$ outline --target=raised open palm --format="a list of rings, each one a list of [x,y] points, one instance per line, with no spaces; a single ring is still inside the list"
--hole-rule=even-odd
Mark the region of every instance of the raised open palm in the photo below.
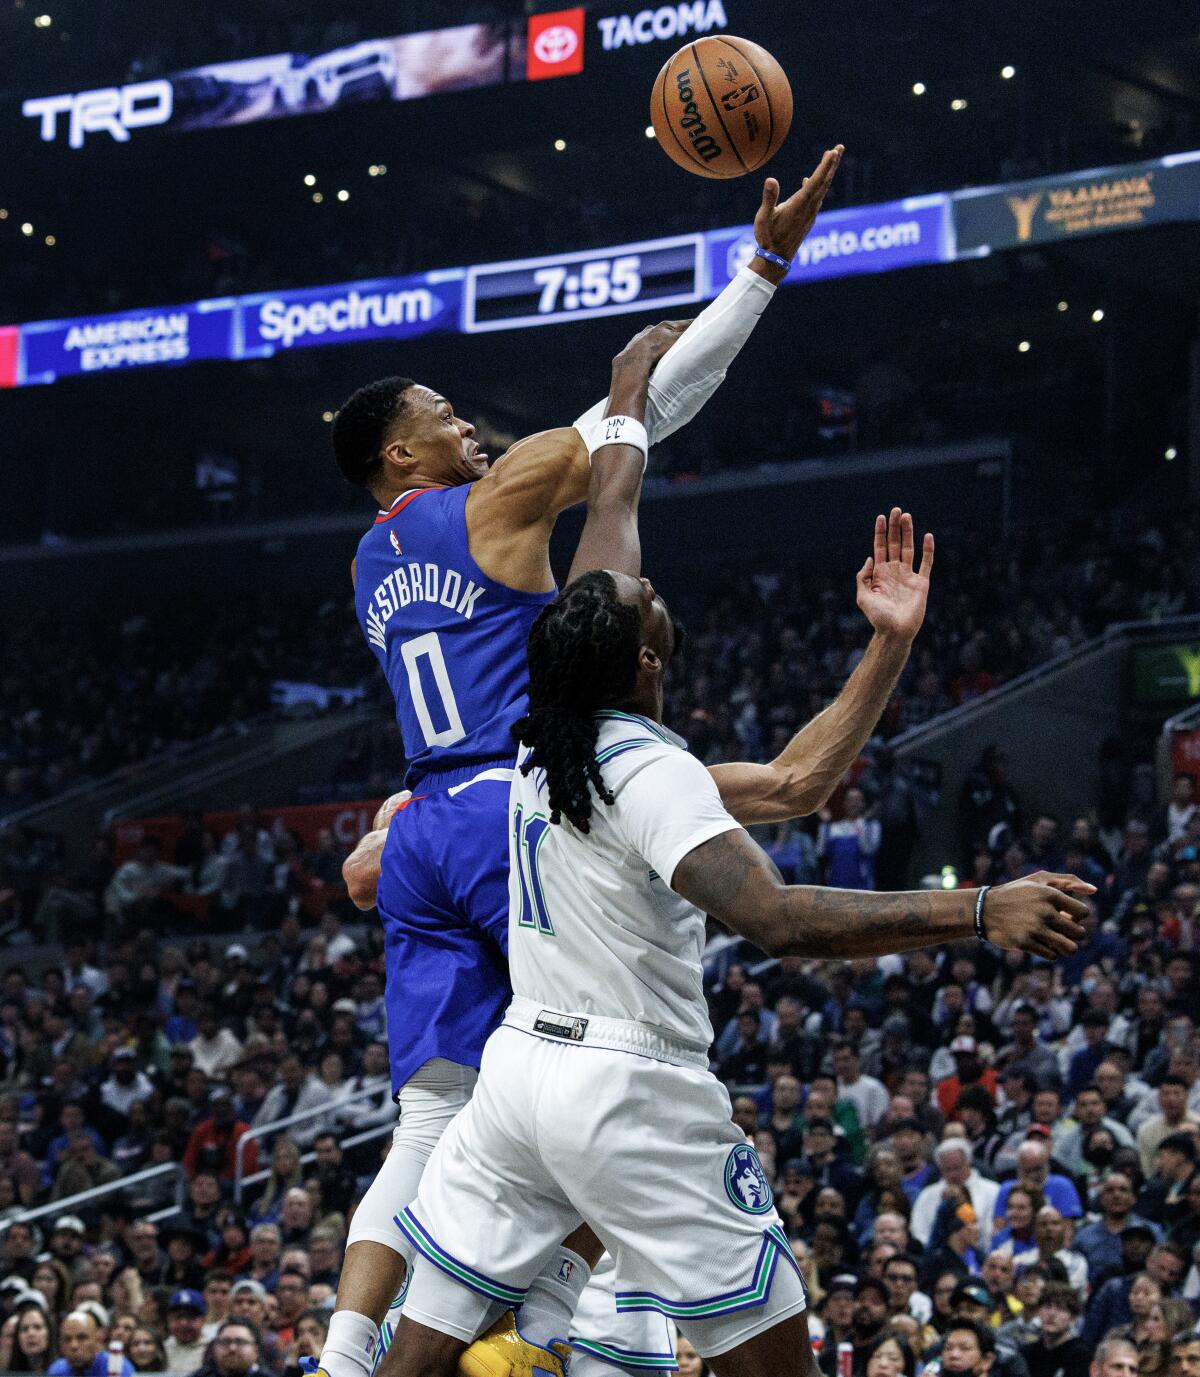
[[[857,603],[876,632],[913,639],[923,624],[934,557],[934,537],[930,532],[924,536],[920,565],[914,568],[915,550],[912,515],[895,506],[888,517],[876,516],[873,554],[867,558],[857,577]]]

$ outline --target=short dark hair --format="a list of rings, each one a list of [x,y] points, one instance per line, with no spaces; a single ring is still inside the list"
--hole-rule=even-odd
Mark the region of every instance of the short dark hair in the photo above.
[[[229,1328],[238,1327],[246,1329],[251,1335],[256,1345],[260,1348],[262,1341],[260,1332],[256,1324],[246,1319],[241,1319],[232,1316],[221,1322],[215,1337],[219,1337]]]
[[[1175,1086],[1187,1091],[1190,1089],[1188,1081],[1178,1074],[1170,1073],[1162,1077],[1160,1084],[1160,1088],[1163,1086]]]
[[[382,466],[381,450],[387,430],[405,412],[405,393],[416,384],[408,377],[393,376],[374,381],[359,388],[349,397],[335,416],[332,429],[332,438],[335,460],[343,476],[355,486],[368,487]]]
[[[1189,1162],[1195,1162],[1197,1154],[1196,1143],[1191,1135],[1185,1132],[1179,1132],[1167,1135],[1157,1145],[1157,1151],[1167,1150],[1179,1153]]]
[[[1046,1284],[1039,1301],[1039,1307],[1048,1304],[1056,1304],[1062,1306],[1073,1316],[1077,1316],[1083,1313],[1083,1304],[1078,1292],[1068,1283],[1051,1281]]]
[[[955,1317],[951,1320],[945,1329],[944,1340],[954,1331],[965,1331],[970,1332],[975,1336],[982,1356],[994,1354],[996,1349],[994,1334],[990,1326],[971,1319]]]

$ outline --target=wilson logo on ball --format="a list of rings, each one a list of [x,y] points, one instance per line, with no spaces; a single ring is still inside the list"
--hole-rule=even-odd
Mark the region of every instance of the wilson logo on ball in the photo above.
[[[708,162],[720,156],[723,150],[709,132],[700,114],[691,85],[691,74],[687,68],[676,74],[677,95],[681,106],[680,125],[686,132],[696,154]]]

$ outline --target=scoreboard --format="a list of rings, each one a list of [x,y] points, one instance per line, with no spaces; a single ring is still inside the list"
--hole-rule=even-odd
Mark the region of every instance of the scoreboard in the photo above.
[[[540,325],[692,303],[703,297],[704,240],[700,233],[600,249],[467,268],[464,289],[463,329],[470,333]]]

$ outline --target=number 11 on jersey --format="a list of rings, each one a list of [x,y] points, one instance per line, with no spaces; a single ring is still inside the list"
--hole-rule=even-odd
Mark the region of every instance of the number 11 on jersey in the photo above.
[[[526,819],[522,807],[516,806],[513,816],[513,832],[517,865],[522,895],[521,908],[518,925],[525,928],[534,928],[546,935],[554,936],[555,932],[547,908],[538,869],[538,857],[541,846],[547,837],[550,825],[546,817],[539,812]]]

